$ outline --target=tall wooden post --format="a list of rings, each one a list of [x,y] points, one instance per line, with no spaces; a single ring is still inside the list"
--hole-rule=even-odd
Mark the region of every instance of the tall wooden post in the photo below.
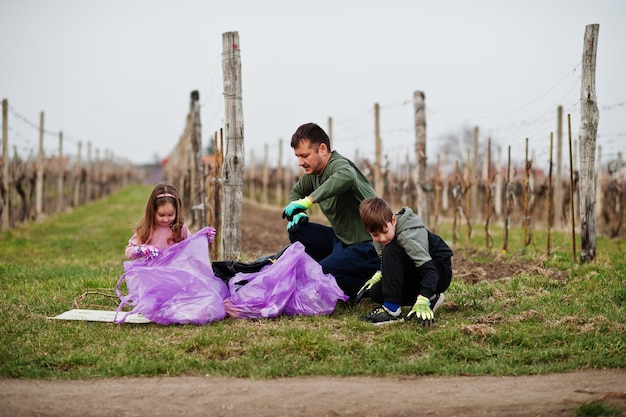
[[[582,63],[581,96],[580,100],[581,110],[581,118],[579,134],[580,152],[580,194],[579,198],[581,222],[581,248],[580,259],[583,263],[593,260],[596,255],[596,231],[595,208],[595,162],[596,140],[599,117],[595,87],[595,76],[596,56],[599,28],[598,24],[586,25]]]
[[[201,126],[199,92],[195,90],[191,92],[190,110],[191,118],[191,124],[190,139],[193,156],[193,162],[194,166],[191,173],[193,190],[192,195],[193,224],[197,224],[201,228],[206,227],[206,204],[204,166],[202,158],[202,149]]]
[[[95,152],[95,161],[93,164],[92,172],[92,176],[95,186],[94,197],[92,199],[97,200],[101,198],[100,188],[101,180],[101,164],[100,149],[96,147]]]
[[[596,204],[595,213],[596,218],[600,217],[604,207],[602,184],[604,183],[605,172],[603,168],[602,157],[602,146],[598,145],[597,149],[596,178],[596,184],[595,200]]]
[[[7,230],[10,226],[10,201],[9,178],[9,165],[8,142],[8,100],[3,98],[2,105],[2,160],[3,163],[2,168],[2,184],[6,194],[2,211],[2,230]]]
[[[530,163],[528,156],[528,138],[526,138],[525,143],[525,172],[523,192],[523,235],[524,237],[522,250],[522,254],[525,254],[525,248],[529,245],[531,240],[530,227],[529,207],[530,193]]]
[[[573,151],[571,129],[571,116],[572,115],[568,114],[568,132],[569,154],[570,176],[569,188],[570,200],[570,215],[572,238],[572,247],[573,261],[576,262],[576,243],[575,226],[574,191],[574,174]]]
[[[58,167],[57,190],[58,195],[57,206],[57,212],[62,212],[64,208],[64,179],[65,167],[63,153],[63,133],[59,131],[59,146]]]
[[[444,151],[444,155],[441,168],[441,172],[443,172],[443,179],[441,201],[441,205],[442,211],[447,212],[449,208],[449,197],[448,164],[449,150],[446,148]]]
[[[478,208],[478,187],[480,183],[479,179],[478,162],[478,153],[479,133],[479,129],[477,125],[474,129],[473,142],[473,156],[472,161],[470,181],[473,185],[471,189],[471,201],[470,212],[467,213],[469,219],[476,218],[480,218],[477,214]]]
[[[431,228],[433,233],[437,233],[437,226],[439,217],[440,199],[441,182],[440,169],[440,156],[438,153],[436,162],[435,185],[435,190],[434,213],[434,219],[433,224]]]
[[[382,147],[380,135],[380,108],[379,103],[375,103],[374,107],[375,121],[375,152],[374,175],[374,188],[377,195],[382,198],[384,195],[383,183],[381,170],[382,162]]]
[[[502,164],[502,149],[499,145],[497,149],[496,176],[496,183],[494,199],[494,205],[495,213],[498,217],[502,215],[503,184],[504,180]]]
[[[563,181],[562,171],[563,167],[562,157],[563,151],[563,106],[558,106],[557,111],[556,154],[556,170],[554,192],[555,206],[554,210],[555,216],[554,215],[555,226],[559,228],[563,227],[564,211],[563,202],[564,198]]]
[[[223,163],[224,154],[223,147],[223,129],[220,129],[219,138],[216,131],[214,137],[215,153],[215,175],[212,179],[213,183],[212,193],[213,201],[213,211],[212,222],[216,231],[216,236],[210,247],[210,255],[212,259],[220,259],[221,245],[217,243],[221,241],[221,222],[222,216],[221,212],[222,204],[221,199],[222,189],[217,177],[221,170]]]
[[[455,185],[453,188],[457,192],[453,193],[455,202],[453,221],[453,247],[456,248],[458,241],[458,231],[460,227],[460,218],[462,210],[462,190],[459,165],[458,159],[455,163]]]
[[[225,110],[225,128],[226,150],[222,174],[223,193],[222,220],[222,255],[225,260],[239,260],[241,253],[241,227],[244,160],[244,135],[242,98],[241,65],[239,38],[238,32],[227,32],[222,35],[223,57],[223,75]]]
[[[551,226],[553,219],[553,201],[552,178],[552,167],[553,135],[551,131],[550,135],[549,158],[548,188],[547,192],[548,210],[547,233],[547,246],[546,255],[548,259],[551,255]]]
[[[82,204],[85,204],[92,200],[92,191],[93,171],[92,148],[92,143],[88,141],[87,146],[86,181],[86,186],[85,197]]]
[[[426,171],[426,163],[427,159],[426,152],[426,125],[425,102],[425,96],[423,92],[415,90],[413,98],[414,110],[415,114],[416,156],[417,169],[416,170],[416,183],[417,211],[427,228],[430,225],[429,212]]]
[[[82,177],[81,173],[82,169],[81,164],[82,141],[79,141],[78,144],[77,154],[77,158],[74,173],[75,180],[74,181],[74,188],[73,205],[76,209],[80,204],[81,182],[81,177]]]
[[[491,246],[491,236],[489,228],[492,210],[491,201],[491,138],[488,138],[487,150],[487,154],[485,182],[485,246],[488,250]]]
[[[471,179],[470,154],[470,151],[468,148],[466,152],[465,176],[464,180],[465,186],[465,205],[466,231],[466,243],[469,247],[472,232],[471,209],[471,193],[470,189],[474,186]]]
[[[504,230],[504,235],[502,253],[504,255],[506,255],[508,251],[508,242],[510,222],[510,217],[512,209],[510,200],[511,190],[510,176],[511,170],[511,148],[509,145],[508,150],[508,158],[506,172],[505,202]]]
[[[44,165],[44,152],[43,148],[44,128],[44,112],[40,112],[39,139],[39,147],[37,160],[36,177],[36,217],[38,220],[43,213],[43,199]]]

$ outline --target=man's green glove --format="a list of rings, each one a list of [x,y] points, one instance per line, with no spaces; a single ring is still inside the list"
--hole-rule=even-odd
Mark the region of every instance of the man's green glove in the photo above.
[[[430,307],[430,303],[429,299],[423,296],[419,295],[417,298],[416,302],[410,311],[407,316],[407,320],[411,320],[414,316],[422,325],[429,325],[434,323],[434,314]]]
[[[365,282],[365,283],[357,293],[355,299],[356,302],[359,302],[372,287],[377,283],[381,281],[382,277],[382,273],[381,271],[377,271],[369,280]]]
[[[308,218],[307,214],[303,212],[301,212],[294,215],[291,221],[289,221],[287,225],[287,229],[288,233],[294,233],[298,232],[301,226],[307,223],[309,219]]]
[[[293,220],[293,216],[299,213],[305,212],[309,208],[314,204],[308,197],[305,197],[291,202],[283,209],[282,218],[287,218],[290,222]]]

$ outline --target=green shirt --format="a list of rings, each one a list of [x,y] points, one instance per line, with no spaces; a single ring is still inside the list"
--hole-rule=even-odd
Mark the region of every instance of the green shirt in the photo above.
[[[290,200],[293,201],[310,195],[319,204],[322,211],[329,221],[336,235],[344,244],[349,245],[362,242],[372,242],[371,236],[362,223],[359,212],[359,204],[366,198],[376,196],[374,189],[368,180],[352,162],[335,151],[332,151],[331,156],[321,175],[305,174],[293,186],[290,193]]]

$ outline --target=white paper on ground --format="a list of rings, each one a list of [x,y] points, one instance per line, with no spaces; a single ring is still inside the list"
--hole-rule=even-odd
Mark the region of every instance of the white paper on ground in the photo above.
[[[95,310],[79,309],[73,309],[53,317],[49,317],[49,319],[66,320],[92,321],[103,322],[114,322],[116,311]],[[127,316],[125,322],[137,324],[152,322],[138,313],[132,313]],[[120,312],[120,317],[128,313]]]

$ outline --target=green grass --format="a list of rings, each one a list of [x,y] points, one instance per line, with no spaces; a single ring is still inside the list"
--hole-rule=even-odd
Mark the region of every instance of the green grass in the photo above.
[[[245,320],[227,319],[204,326],[183,325],[163,326],[51,320],[47,318],[73,308],[73,300],[91,288],[112,289],[123,271],[124,251],[132,226],[142,212],[150,188],[134,185],[102,200],[50,218],[43,222],[28,224],[0,233],[0,351],[0,377],[60,379],[132,376],[181,375],[215,375],[257,378],[322,375],[333,376],[366,375],[386,376],[415,375],[507,375],[538,374],[585,369],[618,368],[626,367],[626,259],[619,243],[598,237],[596,261],[582,265],[572,261],[568,235],[553,233],[554,255],[545,257],[545,243],[530,244],[521,254],[522,230],[511,230],[510,250],[505,260],[529,264],[528,270],[507,279],[483,281],[473,285],[454,279],[434,327],[419,327],[413,321],[379,329],[356,319],[374,307],[368,300],[354,307],[340,303],[333,315],[317,317],[282,317],[271,320]],[[477,253],[474,262],[502,262],[500,230],[493,228],[494,248]],[[539,260],[544,266],[569,271],[568,277],[557,279],[531,267]],[[98,303],[109,309],[115,309],[115,299],[104,297]],[[484,238],[475,233],[470,244],[477,248],[484,246]],[[534,231],[533,242],[545,241],[545,232]]]
[[[577,408],[576,412],[576,416],[597,417],[612,416],[617,417],[622,416],[622,411],[617,407],[613,405],[605,403],[601,401],[590,401]]]

